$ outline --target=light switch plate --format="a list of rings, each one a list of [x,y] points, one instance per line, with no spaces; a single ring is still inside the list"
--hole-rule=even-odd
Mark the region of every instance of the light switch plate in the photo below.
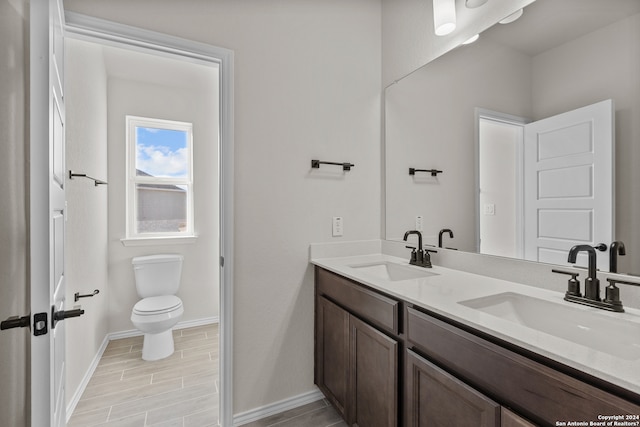
[[[336,237],[343,236],[343,218],[341,217],[333,217],[332,224],[332,233],[333,237]]]

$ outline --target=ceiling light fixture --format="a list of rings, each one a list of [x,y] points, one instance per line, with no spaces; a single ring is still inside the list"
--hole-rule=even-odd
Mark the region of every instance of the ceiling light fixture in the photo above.
[[[472,43],[479,39],[479,34],[476,34],[461,44],[466,45],[467,45]]]
[[[508,16],[499,22],[501,24],[508,24],[515,21],[523,15],[523,9],[519,9],[519,10]]]
[[[442,36],[449,34],[455,30],[456,26],[456,21],[455,0],[433,0],[434,25],[435,35]]]
[[[466,0],[465,4],[467,8],[476,8],[481,6],[485,4],[489,0]]]

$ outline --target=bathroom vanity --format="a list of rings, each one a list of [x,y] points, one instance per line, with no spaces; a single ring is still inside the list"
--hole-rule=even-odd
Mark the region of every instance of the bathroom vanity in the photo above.
[[[640,349],[637,345],[640,335],[629,336],[626,344],[613,329],[618,319],[631,329],[622,332],[640,331],[640,311],[632,309],[625,313],[596,313],[592,308],[572,306],[563,301],[560,293],[439,267],[428,269],[411,266],[404,260],[384,255],[315,259],[315,383],[349,424],[363,427],[443,425],[496,426],[565,425],[580,422],[608,425],[640,425]],[[564,319],[579,319],[577,327],[587,328],[593,316],[596,324],[603,323],[604,333],[600,336],[596,325],[582,337],[569,327],[562,329]],[[525,319],[530,305],[541,322],[526,325],[510,311],[515,306]],[[557,333],[544,328],[557,322]],[[599,344],[589,345],[588,339],[599,340]]]

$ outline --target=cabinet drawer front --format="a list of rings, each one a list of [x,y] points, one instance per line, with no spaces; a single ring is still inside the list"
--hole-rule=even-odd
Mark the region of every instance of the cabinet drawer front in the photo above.
[[[398,335],[398,312],[399,302],[370,290],[347,279],[323,269],[316,267],[316,284],[318,293],[327,297],[349,310],[351,312],[394,334]]]
[[[640,414],[640,406],[601,390],[499,346],[414,309],[408,307],[407,320],[407,336],[409,343],[433,360],[471,385],[485,392],[537,422],[554,424],[558,421],[582,420],[587,421],[598,421],[598,415],[631,414]]]

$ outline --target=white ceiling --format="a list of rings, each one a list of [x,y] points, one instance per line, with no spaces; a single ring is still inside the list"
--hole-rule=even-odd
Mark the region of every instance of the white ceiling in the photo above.
[[[190,89],[205,89],[218,80],[218,64],[210,64],[196,63],[164,56],[109,46],[102,46],[106,70],[108,76],[127,80],[138,81],[159,85]]]
[[[523,16],[512,24],[501,25],[497,24],[484,32],[482,36],[517,49],[530,56],[534,56],[549,49],[574,39],[629,16],[640,13],[640,0],[538,0],[525,8]]]

